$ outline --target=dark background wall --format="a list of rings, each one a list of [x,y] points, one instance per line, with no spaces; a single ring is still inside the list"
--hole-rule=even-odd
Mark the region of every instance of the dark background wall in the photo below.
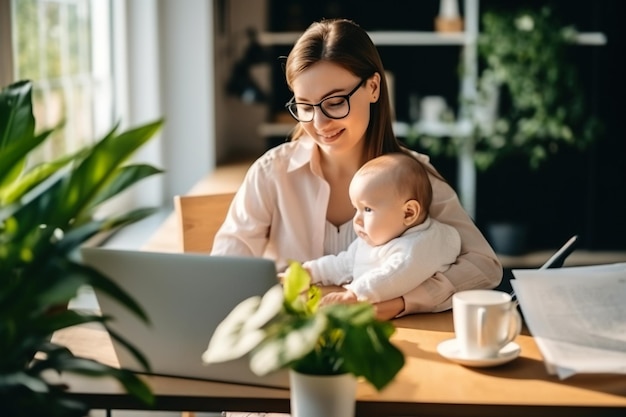
[[[574,25],[580,32],[604,32],[609,42],[603,46],[575,46],[573,52],[581,78],[589,112],[599,117],[604,126],[604,131],[591,147],[582,152],[567,150],[554,156],[538,170],[532,172],[523,161],[508,160],[478,175],[476,223],[483,229],[488,221],[522,217],[529,226],[529,249],[545,249],[560,246],[571,234],[579,234],[579,248],[626,250],[626,153],[624,101],[626,94],[624,56],[624,22],[620,12],[621,0],[572,1],[564,0],[480,0],[480,11],[496,8],[540,7],[550,3],[563,23]],[[367,30],[433,30],[433,17],[438,13],[439,1],[408,1],[398,0],[376,1],[330,1],[304,2],[297,0],[271,0],[268,26],[270,31],[303,30],[313,21],[325,17],[345,17],[353,19]],[[393,73],[395,80],[395,105],[398,120],[408,120],[410,96],[442,95],[454,109],[458,103],[460,46],[381,46],[379,50],[386,68]],[[273,108],[278,112],[291,96],[278,69],[274,74]],[[444,157],[433,157],[433,163],[452,184],[456,187],[456,160]],[[275,56],[288,54],[290,48],[273,48]]]

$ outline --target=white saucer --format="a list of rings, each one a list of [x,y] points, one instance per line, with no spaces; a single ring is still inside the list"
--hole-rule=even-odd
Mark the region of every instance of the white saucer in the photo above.
[[[465,366],[478,367],[489,367],[501,365],[511,361],[518,357],[521,351],[520,346],[513,342],[511,342],[502,348],[496,357],[492,358],[470,358],[462,357],[458,347],[456,339],[450,339],[440,343],[437,347],[437,351],[445,358]]]

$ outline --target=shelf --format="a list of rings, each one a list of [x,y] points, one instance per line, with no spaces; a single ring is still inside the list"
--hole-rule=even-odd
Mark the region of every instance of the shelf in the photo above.
[[[416,31],[370,31],[369,34],[375,44],[379,46],[407,46],[450,45],[464,45],[469,43],[473,40],[465,32],[451,33]],[[290,46],[294,44],[301,34],[301,32],[261,32],[258,36],[259,43],[264,46],[283,45]],[[583,45],[603,45],[607,43],[606,36],[602,33],[579,33],[577,36],[577,43]]]
[[[412,127],[417,132],[437,137],[466,137],[470,135],[472,130],[472,123],[468,120],[463,120],[452,123],[434,122],[421,122],[415,123]],[[394,133],[400,137],[406,137],[411,129],[410,123],[397,121],[393,123]]]
[[[424,32],[418,31],[372,31],[368,33],[376,45],[383,46],[407,46],[430,45],[463,45],[467,42],[467,38],[464,32],[454,33]],[[261,32],[258,37],[259,43],[264,46],[279,45],[293,45],[301,34],[301,32]]]
[[[604,33],[578,33],[577,36],[577,44],[584,45],[604,45],[608,42]]]

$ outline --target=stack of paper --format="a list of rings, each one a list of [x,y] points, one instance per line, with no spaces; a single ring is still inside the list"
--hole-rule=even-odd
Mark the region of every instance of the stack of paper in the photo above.
[[[536,270],[512,270],[515,277],[511,282],[518,299],[528,328],[542,353],[548,372],[556,374],[562,379],[577,373],[615,373],[626,374],[626,263],[604,265]]]

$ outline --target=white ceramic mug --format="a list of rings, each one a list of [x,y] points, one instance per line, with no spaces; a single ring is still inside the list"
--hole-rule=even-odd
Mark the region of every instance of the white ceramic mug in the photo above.
[[[460,354],[466,358],[494,358],[502,348],[512,341],[520,334],[522,322],[521,317],[517,310],[516,305],[512,300],[511,295],[505,292],[493,290],[468,290],[453,294],[453,317],[455,334]]]

